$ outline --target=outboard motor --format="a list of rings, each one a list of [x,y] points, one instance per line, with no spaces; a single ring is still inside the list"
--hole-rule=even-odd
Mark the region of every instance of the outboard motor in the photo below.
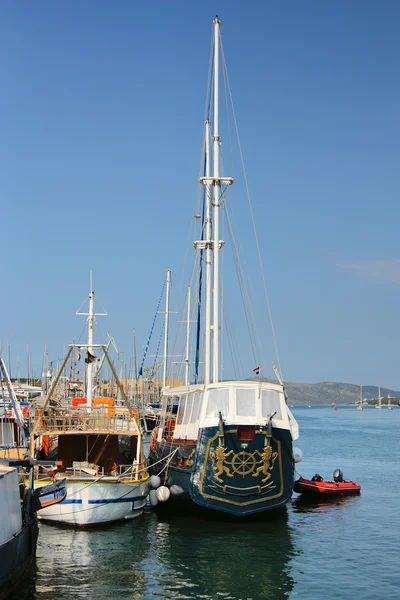
[[[333,474],[333,478],[336,483],[339,483],[344,481],[343,477],[343,473],[340,469],[336,469]]]

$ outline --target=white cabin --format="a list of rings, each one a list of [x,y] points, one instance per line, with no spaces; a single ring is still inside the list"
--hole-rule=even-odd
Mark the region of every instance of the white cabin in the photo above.
[[[170,401],[179,402],[173,439],[180,439],[197,440],[199,428],[218,426],[220,412],[226,425],[255,425],[264,426],[273,414],[272,426],[291,431],[293,440],[298,438],[298,425],[286,403],[283,387],[279,384],[265,382],[243,381],[228,381],[206,385],[202,384],[176,388],[164,388],[163,393]],[[163,432],[159,431],[159,440]]]

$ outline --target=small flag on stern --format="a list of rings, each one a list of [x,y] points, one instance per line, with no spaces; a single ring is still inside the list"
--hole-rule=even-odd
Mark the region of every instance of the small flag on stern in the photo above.
[[[86,353],[85,363],[90,363],[96,360],[97,357],[93,355],[88,351]]]
[[[257,367],[253,369],[253,371],[255,374],[259,374],[261,370],[261,366],[257,366]]]

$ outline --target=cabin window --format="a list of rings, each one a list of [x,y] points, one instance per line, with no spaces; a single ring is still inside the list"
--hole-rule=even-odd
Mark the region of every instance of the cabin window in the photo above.
[[[185,412],[183,420],[183,424],[188,424],[191,420],[191,415],[193,404],[193,394],[189,394],[187,397],[186,406]]]
[[[198,421],[202,404],[203,393],[201,392],[195,392],[194,395],[193,406],[192,417],[191,422],[194,423]]]
[[[207,410],[206,417],[218,417],[220,412],[222,413],[223,417],[227,417],[229,413],[229,389],[213,389],[209,391],[208,397]]]
[[[236,391],[236,412],[237,416],[247,416],[252,417],[256,416],[255,397],[255,389],[242,389],[238,388]]]
[[[275,418],[282,419],[280,404],[280,395],[278,391],[274,390],[262,390],[262,396],[261,394],[262,404],[262,417],[266,418],[270,417],[275,411],[276,413]]]
[[[184,414],[186,397],[187,396],[183,395],[180,398],[178,411],[177,418],[177,425],[182,424]]]

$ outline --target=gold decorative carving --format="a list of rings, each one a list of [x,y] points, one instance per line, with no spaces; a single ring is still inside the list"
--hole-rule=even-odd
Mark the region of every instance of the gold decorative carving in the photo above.
[[[262,480],[263,484],[272,477],[271,472],[278,456],[278,452],[274,452],[271,446],[265,446],[262,452],[256,449],[253,453],[243,450],[235,454],[232,449],[228,452],[224,445],[218,445],[214,452],[209,452],[213,463],[213,470],[216,471],[214,478],[218,482],[223,483],[221,476],[225,475],[231,478],[236,474],[241,475],[243,478],[249,475],[253,477],[259,477],[261,474],[266,476]],[[231,461],[226,460],[233,454]],[[256,455],[261,458],[257,460]]]
[[[278,456],[278,452],[273,452],[272,447],[270,446],[265,446],[262,452],[256,450],[254,454],[257,453],[261,458],[262,463],[260,467],[257,468],[256,472],[252,474],[252,477],[258,477],[261,473],[266,476],[262,481],[264,483],[270,479],[271,475],[270,471],[273,469],[275,461]],[[259,464],[259,460],[257,464]]]
[[[281,441],[272,438],[277,449],[276,457],[272,456],[272,467],[275,462],[278,464],[278,472],[276,481],[271,479],[268,483],[261,485],[257,485],[257,481],[254,482],[254,487],[257,491],[258,498],[253,498],[247,501],[242,495],[244,491],[250,491],[252,488],[233,487],[228,485],[227,480],[220,482],[224,485],[219,485],[216,480],[216,476],[223,475],[225,471],[216,468],[217,461],[213,449],[213,444],[218,443],[219,431],[213,437],[208,440],[205,454],[204,467],[201,473],[199,491],[204,498],[207,498],[231,505],[243,507],[261,503],[269,502],[281,497],[284,492],[283,471],[281,447]],[[213,482],[206,485],[205,480],[207,469],[207,464],[212,458],[212,466],[215,471],[221,471],[213,476]],[[231,463],[234,457],[225,465],[226,460],[230,455],[224,447],[221,453],[227,453],[222,458],[222,466],[227,468],[232,467]],[[229,429],[225,431],[226,436],[230,434],[237,435],[237,429]],[[265,450],[259,454],[260,458],[258,465],[264,468],[265,464],[261,457]],[[234,496],[242,498],[236,500]],[[267,435],[263,432],[260,432],[261,435]],[[228,497],[221,497],[226,494]],[[268,471],[272,471],[271,467]]]
[[[233,456],[232,461],[232,468],[234,472],[244,477],[249,474],[253,473],[256,466],[256,462],[255,453],[250,453],[245,451],[241,451]]]
[[[233,477],[229,469],[225,464],[226,460],[233,452],[231,449],[228,453],[226,448],[222,445],[218,445],[215,451],[210,453],[213,463],[213,468],[216,472],[214,478],[221,483],[224,481],[219,476],[225,474],[229,477]]]
[[[187,459],[186,466],[188,467],[192,467],[193,465],[193,459],[195,452],[195,451],[193,448],[189,455]]]

